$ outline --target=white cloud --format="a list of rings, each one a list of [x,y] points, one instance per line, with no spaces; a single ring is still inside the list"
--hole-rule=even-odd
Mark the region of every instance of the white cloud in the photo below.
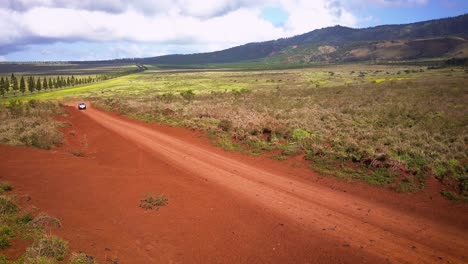
[[[56,0],[7,0],[10,4],[5,8],[0,8],[0,27],[6,37],[0,39],[0,54],[6,54],[10,50],[33,44],[48,43],[57,41],[66,42],[86,41],[91,42],[101,42],[124,41],[130,43],[152,43],[156,45],[185,45],[190,52],[213,51],[251,42],[269,40],[304,33],[319,28],[336,25],[355,26],[358,19],[335,0],[261,0],[255,1],[239,0],[235,1],[219,0],[196,1],[192,0],[163,0],[159,1],[145,0],[132,1],[116,0],[82,0],[78,1]],[[288,14],[288,19],[282,27],[276,27],[262,17],[262,9],[272,6],[283,8]],[[148,56],[148,49],[139,49],[135,46],[119,47],[120,50],[128,49],[127,54],[133,57]]]
[[[357,19],[350,13],[341,7],[338,2],[332,1],[318,1],[298,0],[291,3],[286,0],[282,0],[282,5],[289,14],[289,18],[285,25],[286,30],[295,34],[299,34],[307,32],[311,30],[339,24],[343,26],[355,26],[357,23]],[[337,6],[333,7],[329,5],[336,2]]]
[[[357,4],[371,4],[383,6],[417,6],[426,5],[428,2],[428,0],[362,0],[358,1],[354,1],[356,5]]]

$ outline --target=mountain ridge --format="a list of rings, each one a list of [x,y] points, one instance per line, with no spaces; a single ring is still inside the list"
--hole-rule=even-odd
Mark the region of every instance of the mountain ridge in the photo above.
[[[119,62],[136,62],[146,64],[184,65],[220,63],[236,63],[246,61],[258,60],[275,61],[268,58],[293,46],[302,47],[309,45],[318,47],[331,46],[337,51],[333,59],[321,60],[311,60],[301,63],[328,62],[344,62],[349,61],[380,60],[379,54],[384,52],[371,52],[384,44],[376,46],[379,42],[384,43],[388,41],[401,41],[401,54],[397,54],[400,59],[417,59],[418,57],[410,46],[415,46],[418,39],[442,39],[450,37],[458,37],[464,40],[456,45],[452,45],[447,49],[446,45],[434,45],[434,51],[426,52],[427,58],[455,56],[456,51],[459,51],[458,57],[466,57],[468,52],[466,40],[468,36],[468,13],[459,16],[418,22],[414,23],[393,25],[382,25],[365,28],[351,28],[338,25],[315,30],[288,38],[283,38],[261,42],[253,42],[219,51],[189,54],[175,54],[144,58],[111,60]],[[369,49],[370,56],[358,56],[354,58],[349,55],[356,53],[355,49]],[[387,50],[398,49],[394,47],[390,48],[386,47]],[[438,41],[429,41],[430,45]],[[310,54],[301,54],[307,58]],[[439,46],[444,49],[438,50]]]

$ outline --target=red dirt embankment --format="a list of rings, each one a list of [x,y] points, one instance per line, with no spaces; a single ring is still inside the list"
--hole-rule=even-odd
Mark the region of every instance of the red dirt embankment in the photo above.
[[[383,189],[365,186],[361,184],[353,185],[316,175],[306,168],[272,161],[264,157],[251,157],[222,151],[211,146],[195,132],[182,129],[146,124],[91,109],[79,112],[70,106],[67,120],[73,124],[65,129],[68,143],[53,152],[29,148],[0,146],[0,176],[13,184],[19,194],[29,194],[32,198],[31,203],[62,221],[63,227],[55,233],[69,240],[74,251],[85,251],[103,262],[117,259],[119,263],[383,263],[387,262],[432,263],[468,263],[468,211],[465,205],[453,204],[429,193],[409,194],[396,194]],[[139,207],[139,201],[146,193],[163,194],[169,198],[169,204],[157,211],[145,211]],[[84,157],[71,155],[80,151],[84,153]]]

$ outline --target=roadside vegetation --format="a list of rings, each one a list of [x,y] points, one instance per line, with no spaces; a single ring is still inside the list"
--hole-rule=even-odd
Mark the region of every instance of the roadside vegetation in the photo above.
[[[145,96],[121,94],[117,97],[95,98],[95,104],[112,111],[117,111],[141,120],[204,130],[212,137],[215,144],[228,150],[242,151],[257,154],[271,152],[274,159],[285,160],[292,156],[303,155],[315,171],[325,175],[333,175],[346,180],[361,180],[373,185],[387,186],[401,192],[413,192],[423,188],[428,177],[435,176],[447,187],[445,192],[461,199],[468,196],[467,161],[467,111],[465,105],[468,91],[464,83],[467,77],[463,69],[447,69],[435,71],[419,68],[362,69],[352,70],[347,68],[324,70],[307,70],[278,72],[216,73],[199,74],[187,73],[173,74],[179,78],[170,80],[168,74],[157,74],[140,78],[163,78],[167,83],[164,93],[148,94],[158,89],[146,89]],[[214,78],[203,78],[209,74]],[[147,85],[158,85],[151,81]]]
[[[17,205],[12,196],[7,193],[12,189],[10,185],[6,183],[1,183],[2,194],[0,194],[0,264],[30,264],[35,263],[52,264],[56,263],[85,264],[91,264],[96,263],[92,257],[83,253],[79,254],[74,253],[70,256],[68,242],[51,234],[52,228],[58,228],[62,225],[59,220],[53,217],[37,212],[37,210],[24,210]],[[14,256],[16,251],[6,251],[11,247],[16,247],[27,244],[23,253],[16,257]],[[10,188],[4,188],[4,186],[10,186]]]
[[[423,189],[428,177],[435,176],[446,187],[442,195],[457,200],[464,200],[468,195],[467,157],[468,125],[466,104],[468,91],[466,86],[467,70],[461,67],[434,69],[412,66],[346,65],[304,69],[261,71],[162,72],[154,70],[118,78],[108,82],[71,89],[65,94],[60,91],[25,97],[42,99],[87,98],[96,106],[148,122],[158,122],[175,126],[183,126],[205,131],[216,145],[231,151],[241,151],[255,155],[266,154],[277,160],[286,160],[293,156],[301,155],[315,171],[325,175],[333,175],[348,181],[359,180],[373,185],[386,186],[400,192],[413,192]]]
[[[61,123],[53,120],[52,116],[56,115],[63,114],[63,110],[58,103],[50,102],[46,102],[33,100],[25,102],[17,100],[11,100],[5,104],[0,104],[0,144],[15,145],[32,146],[44,149],[51,149],[56,145],[61,144],[63,140],[63,136],[59,130]]]

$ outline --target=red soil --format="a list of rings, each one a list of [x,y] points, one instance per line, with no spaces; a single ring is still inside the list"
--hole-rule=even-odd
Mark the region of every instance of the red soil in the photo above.
[[[73,251],[83,251],[96,257],[102,264],[116,259],[120,263],[367,263],[403,262],[416,263],[468,263],[468,206],[447,201],[437,194],[438,184],[430,181],[427,191],[415,194],[397,194],[381,188],[375,188],[360,184],[351,184],[328,177],[322,177],[305,168],[299,159],[284,163],[271,160],[265,157],[254,157],[225,152],[211,146],[203,136],[191,130],[147,124],[89,108],[81,112],[70,107],[67,119],[72,125],[64,129],[68,143],[52,152],[30,148],[0,146],[0,180],[11,182],[19,196],[29,195],[33,199],[27,202],[60,219],[64,227],[53,232],[69,241]],[[139,202],[147,193],[162,194],[169,198],[169,204],[156,211],[139,208]],[[84,153],[84,158],[72,154]]]

